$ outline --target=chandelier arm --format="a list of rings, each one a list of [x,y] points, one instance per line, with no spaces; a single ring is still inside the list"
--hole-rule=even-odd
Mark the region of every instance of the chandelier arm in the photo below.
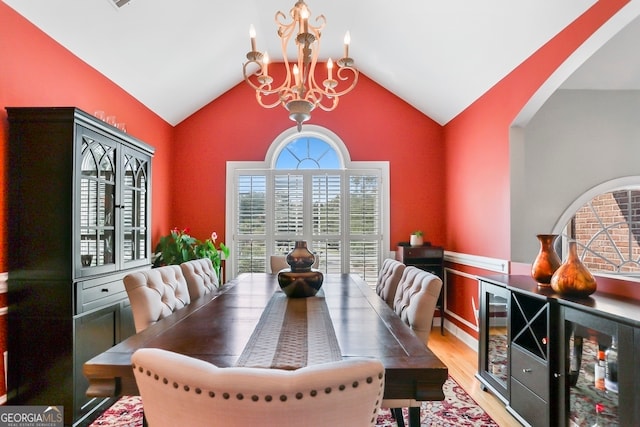
[[[348,93],[354,89],[358,81],[359,73],[355,68],[351,67],[343,67],[339,68],[337,74],[338,80],[346,82],[350,79],[353,79],[349,86],[339,91],[335,91],[334,96],[338,97],[344,95]],[[344,73],[350,73],[352,77],[350,77]]]
[[[272,93],[266,94],[262,92],[258,91],[256,91],[256,99],[259,105],[263,107],[268,109],[273,108],[282,104],[282,103],[278,93]],[[269,103],[262,99],[266,98],[271,96],[275,96],[275,100],[273,102]]]
[[[247,73],[247,67],[254,63],[260,66],[259,62],[253,61],[247,61],[243,66],[243,73],[245,82],[255,91],[260,92],[264,95],[269,95],[278,93],[285,87],[289,86],[290,77],[288,74],[282,84],[275,88],[272,83],[273,79],[269,76],[262,74],[260,69],[252,73]]]
[[[318,16],[314,20],[320,24],[313,26],[309,23],[309,27],[317,31],[319,37],[321,32],[324,28],[326,24],[326,17],[322,14]]]
[[[322,110],[325,111],[332,111],[337,107],[339,102],[339,98],[335,97],[333,99],[332,97],[332,102],[331,106],[326,106],[321,102],[319,102],[316,106]],[[322,99],[326,99],[328,98],[324,98]]]
[[[313,90],[310,90],[307,99],[310,102],[315,106],[325,111],[331,111],[337,107],[339,100],[338,96],[334,96],[331,92],[317,88]]]
[[[327,79],[322,82],[322,86],[318,84],[315,79],[315,74],[310,76],[310,85],[316,92],[320,92],[325,96],[330,98],[333,97],[338,97],[346,94],[355,88],[358,81],[359,73],[354,67],[342,67],[338,69],[336,76],[338,80],[331,80]],[[352,80],[350,84],[343,89],[341,85],[340,90],[336,90],[340,83],[341,82],[347,82],[348,80]],[[349,72],[349,75],[344,74]]]

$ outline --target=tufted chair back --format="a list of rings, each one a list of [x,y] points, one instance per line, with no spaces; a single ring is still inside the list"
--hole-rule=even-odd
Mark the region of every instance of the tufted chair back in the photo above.
[[[139,332],[190,303],[188,287],[179,265],[169,265],[145,271],[128,274],[124,279],[125,287],[131,303],[136,332]]]
[[[198,359],[160,349],[144,348],[135,352],[132,357],[134,375],[142,398],[145,416],[150,427],[172,427],[176,426],[207,427],[302,426],[309,427],[342,426],[374,426],[384,390],[384,367],[381,362],[375,359],[356,358],[305,367],[297,370],[284,370],[240,367],[222,368]]]
[[[426,346],[428,341],[435,309],[442,286],[442,282],[439,277],[431,273],[424,271],[412,266],[407,266],[402,276],[397,288],[393,306],[394,310],[406,324],[410,326],[414,333],[423,340]]]
[[[394,300],[397,288],[400,280],[405,269],[405,265],[401,262],[390,258],[388,258],[383,261],[378,277],[376,287],[376,292],[382,299],[386,301],[389,306],[393,309]]]
[[[189,293],[191,300],[194,300],[217,289],[219,285],[218,277],[209,258],[201,258],[180,264],[181,269],[187,283]]]

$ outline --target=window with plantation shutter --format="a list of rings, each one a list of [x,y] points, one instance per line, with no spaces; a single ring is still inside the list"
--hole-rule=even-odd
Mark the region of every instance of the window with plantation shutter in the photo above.
[[[262,175],[243,174],[238,177],[236,185],[236,201],[234,223],[237,236],[242,237],[235,241],[234,250],[237,272],[265,272],[265,260],[266,254],[265,237],[267,228],[266,217],[266,177]]]
[[[388,162],[351,162],[344,144],[335,134],[317,126],[307,125],[302,133],[285,132],[272,145],[264,162],[228,162],[227,183],[234,200],[228,207],[227,214],[231,227],[226,234],[234,238],[226,243],[231,246],[231,255],[227,263],[227,279],[246,272],[270,272],[269,257],[273,255],[283,255],[292,249],[296,240],[305,240],[319,259],[319,269],[326,273],[357,273],[371,284],[375,284],[382,259],[388,255],[388,202]]]
[[[350,254],[350,271],[358,273],[368,281],[372,278],[377,278],[378,272],[378,266],[375,261],[380,258],[380,200],[380,176],[371,174],[363,173],[349,175],[349,214]]]

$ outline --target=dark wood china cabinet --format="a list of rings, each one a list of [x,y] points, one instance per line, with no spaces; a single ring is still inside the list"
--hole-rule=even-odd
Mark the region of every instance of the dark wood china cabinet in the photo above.
[[[88,383],[82,373],[82,365],[88,359],[114,345],[135,332],[131,311],[122,279],[130,271],[149,268],[151,259],[150,226],[151,165],[154,148],[76,108],[70,107],[7,107],[9,126],[9,282],[8,403],[26,405],[64,405],[65,425],[83,425],[109,403],[109,399],[89,399],[85,394]]]

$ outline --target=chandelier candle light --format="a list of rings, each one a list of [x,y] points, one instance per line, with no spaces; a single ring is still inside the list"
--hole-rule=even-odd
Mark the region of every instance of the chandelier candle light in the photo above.
[[[326,23],[325,15],[319,15],[315,20],[317,26],[312,25],[309,21],[311,13],[305,2],[301,0],[296,2],[290,12],[291,22],[287,23],[285,13],[278,11],[275,16],[277,33],[281,40],[283,59],[286,75],[284,81],[279,85],[273,84],[273,79],[269,74],[269,54],[257,51],[255,30],[252,24],[250,28],[251,51],[246,54],[247,60],[243,66],[244,80],[256,91],[256,98],[261,107],[270,108],[281,105],[288,110],[290,119],[296,122],[298,131],[301,131],[302,123],[310,119],[312,110],[318,107],[325,111],[332,111],[338,106],[339,97],[353,90],[358,80],[358,72],[354,66],[354,61],[349,55],[350,35],[348,31],[344,38],[344,57],[335,62],[330,57],[326,62],[326,77],[320,86],[316,80],[316,67],[319,53],[321,33]],[[298,56],[297,60],[290,62],[287,55],[287,47],[293,36]],[[247,72],[253,65],[258,65],[256,72]],[[337,64],[337,70],[333,69]]]

